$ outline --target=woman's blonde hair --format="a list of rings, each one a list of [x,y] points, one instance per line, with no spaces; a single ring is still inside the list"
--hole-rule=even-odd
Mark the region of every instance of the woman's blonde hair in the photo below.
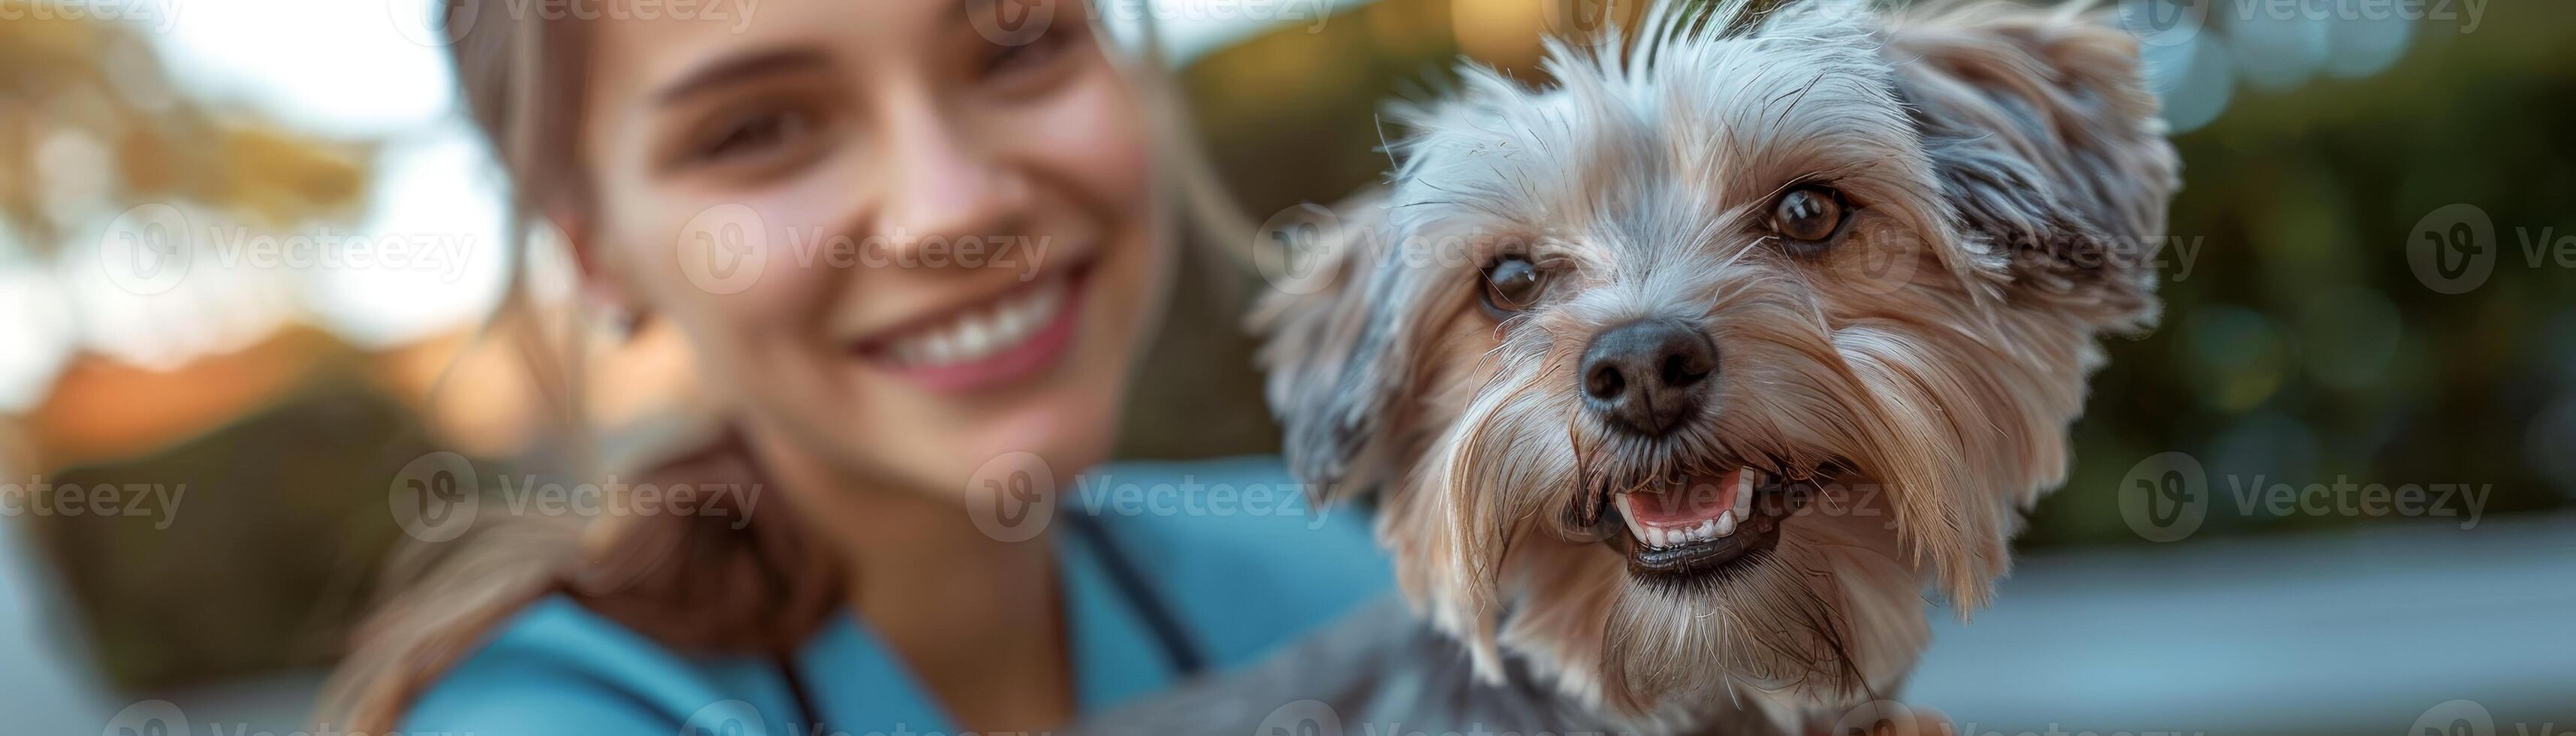
[[[843,606],[845,579],[776,498],[738,530],[729,515],[703,514],[618,517],[612,530],[573,517],[513,516],[477,523],[469,535],[441,543],[411,543],[394,552],[372,613],[356,630],[349,653],[323,692],[315,720],[346,732],[391,733],[416,699],[507,619],[539,599],[563,594],[595,613],[679,651],[769,654],[789,653]],[[510,261],[524,264],[530,233],[548,216],[585,216],[590,186],[575,143],[589,60],[581,20],[510,16],[508,0],[444,0],[442,21],[457,33],[448,49],[470,114],[509,172]],[[1233,246],[1212,258],[1204,250],[1182,249],[1182,260],[1210,275],[1219,299],[1234,305],[1253,226],[1230,199],[1193,134],[1150,21],[1142,28],[1138,53],[1117,56],[1145,104],[1157,144],[1158,194],[1190,224],[1192,241]],[[546,403],[550,442],[583,474],[598,466],[582,390],[584,329],[577,315],[539,307],[528,288],[526,268],[514,267],[504,301],[483,329],[483,339],[505,340],[522,356]],[[720,434],[672,462],[722,465],[715,472],[756,474],[738,437]],[[1158,237],[1180,237],[1178,228],[1164,227]]]

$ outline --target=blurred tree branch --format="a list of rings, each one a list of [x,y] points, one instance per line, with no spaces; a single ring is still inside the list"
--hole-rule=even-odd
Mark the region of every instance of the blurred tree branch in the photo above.
[[[281,227],[311,220],[353,217],[364,190],[374,142],[324,140],[302,135],[244,113],[217,110],[184,95],[136,27],[48,9],[62,6],[41,0],[0,0],[0,51],[0,218],[18,239],[46,255],[89,217],[106,216],[137,204],[186,202],[264,226]],[[80,151],[103,152],[106,160],[78,155]]]

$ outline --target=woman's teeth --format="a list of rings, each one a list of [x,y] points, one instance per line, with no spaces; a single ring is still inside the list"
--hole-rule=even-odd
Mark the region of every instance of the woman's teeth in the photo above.
[[[1055,278],[1002,297],[991,304],[970,310],[949,320],[910,332],[889,342],[888,352],[899,367],[938,367],[976,362],[1021,345],[1056,319],[1064,304],[1065,279]]]
[[[1754,491],[1763,475],[1750,469],[1731,474],[1735,480],[1729,507],[1713,518],[1703,519],[1691,525],[1651,525],[1640,522],[1637,504],[1690,503],[1699,500],[1692,489],[1679,489],[1664,493],[1695,494],[1677,499],[1665,498],[1663,493],[1624,493],[1619,500],[1624,504],[1622,516],[1632,536],[1650,547],[1672,548],[1726,537],[1734,533],[1740,524],[1750,519],[1753,509]]]

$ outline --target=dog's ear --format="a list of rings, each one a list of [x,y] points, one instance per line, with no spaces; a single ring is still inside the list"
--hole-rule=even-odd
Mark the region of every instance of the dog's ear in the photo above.
[[[1399,335],[1403,318],[1391,305],[1399,276],[1377,267],[1388,228],[1382,193],[1369,193],[1329,210],[1310,204],[1265,224],[1265,247],[1276,246],[1260,259],[1267,285],[1248,325],[1264,341],[1257,357],[1266,374],[1266,398],[1283,426],[1284,452],[1291,471],[1326,494],[1369,491],[1387,479],[1369,470],[1371,450],[1396,429],[1396,401],[1410,373],[1408,350]]]
[[[2034,308],[2064,311],[2099,329],[2130,329],[2154,322],[2153,268],[2164,244],[2167,203],[2179,183],[2178,161],[2158,116],[2158,102],[2143,80],[2137,38],[2115,26],[2106,11],[2038,8],[1998,3],[1934,3],[1942,9],[1890,18],[1884,52],[1961,228],[1980,258],[2003,259],[2007,299]]]

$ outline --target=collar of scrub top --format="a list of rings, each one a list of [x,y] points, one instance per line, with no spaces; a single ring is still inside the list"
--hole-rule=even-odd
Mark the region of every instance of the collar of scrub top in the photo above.
[[[1203,657],[1180,624],[1178,616],[1094,517],[1062,512],[1057,517],[1072,533],[1054,535],[1079,713],[1093,713],[1146,693],[1168,688],[1203,668]],[[903,662],[853,613],[838,615],[789,662],[780,663],[796,697],[806,729],[828,726],[835,733],[957,733],[951,719]]]

